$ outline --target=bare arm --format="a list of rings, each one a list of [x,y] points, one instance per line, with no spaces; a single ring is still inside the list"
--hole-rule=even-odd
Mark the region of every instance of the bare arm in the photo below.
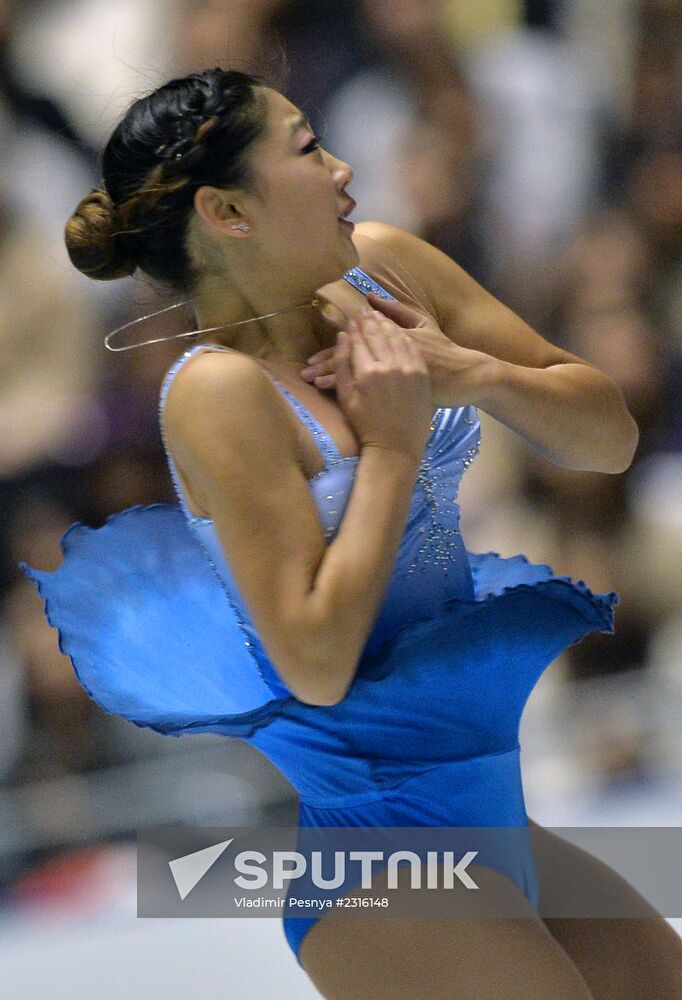
[[[247,355],[201,354],[179,371],[169,391],[165,414],[166,436],[199,501],[210,515],[239,590],[270,659],[291,691],[301,700],[314,704],[334,704],[344,697],[354,677],[359,657],[382,604],[404,529],[420,461],[413,455],[373,446],[362,449],[344,519],[336,537],[328,547],[307,479],[299,463],[296,436],[286,404],[257,363]]]
[[[478,397],[470,400],[520,436],[538,453],[562,468],[620,474],[631,466],[639,438],[639,428],[628,410],[621,390],[609,376],[582,358],[552,344],[488,292],[447,255],[415,235],[383,222],[361,222],[361,233],[379,246],[381,252],[409,274],[430,305],[440,330],[453,344],[449,363],[446,355],[442,366],[452,365],[452,391],[461,393],[461,348],[470,349],[490,356],[478,381]],[[436,405],[449,406],[446,392]],[[372,307],[382,309],[381,299],[372,300]]]

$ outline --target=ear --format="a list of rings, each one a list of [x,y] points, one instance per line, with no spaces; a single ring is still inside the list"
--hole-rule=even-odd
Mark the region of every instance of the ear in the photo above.
[[[194,207],[198,215],[211,227],[232,236],[244,236],[245,232],[231,228],[236,224],[243,223],[245,219],[238,206],[232,199],[237,193],[207,185],[198,188],[194,195]]]

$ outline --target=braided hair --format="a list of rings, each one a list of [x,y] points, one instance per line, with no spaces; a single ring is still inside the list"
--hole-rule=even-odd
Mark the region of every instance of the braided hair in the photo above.
[[[171,81],[133,103],[109,139],[102,156],[102,185],[82,199],[64,227],[68,255],[76,268],[93,279],[108,280],[131,275],[138,269],[179,292],[191,292],[195,280],[186,244],[186,230],[192,212],[194,191],[203,184],[254,190],[254,180],[245,157],[250,146],[265,130],[265,104],[260,77],[239,71],[216,68]]]

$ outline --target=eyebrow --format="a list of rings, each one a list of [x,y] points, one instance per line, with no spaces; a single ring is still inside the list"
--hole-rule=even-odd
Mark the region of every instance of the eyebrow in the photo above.
[[[299,114],[292,122],[290,128],[290,134],[294,134],[302,127],[306,127],[309,131],[314,132],[314,130],[308,118],[305,114]]]

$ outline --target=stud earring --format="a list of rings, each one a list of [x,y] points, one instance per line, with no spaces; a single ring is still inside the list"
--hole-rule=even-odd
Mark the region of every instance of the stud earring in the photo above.
[[[250,230],[250,225],[244,223],[242,224],[232,224],[231,227],[234,230],[239,230],[245,232]]]

